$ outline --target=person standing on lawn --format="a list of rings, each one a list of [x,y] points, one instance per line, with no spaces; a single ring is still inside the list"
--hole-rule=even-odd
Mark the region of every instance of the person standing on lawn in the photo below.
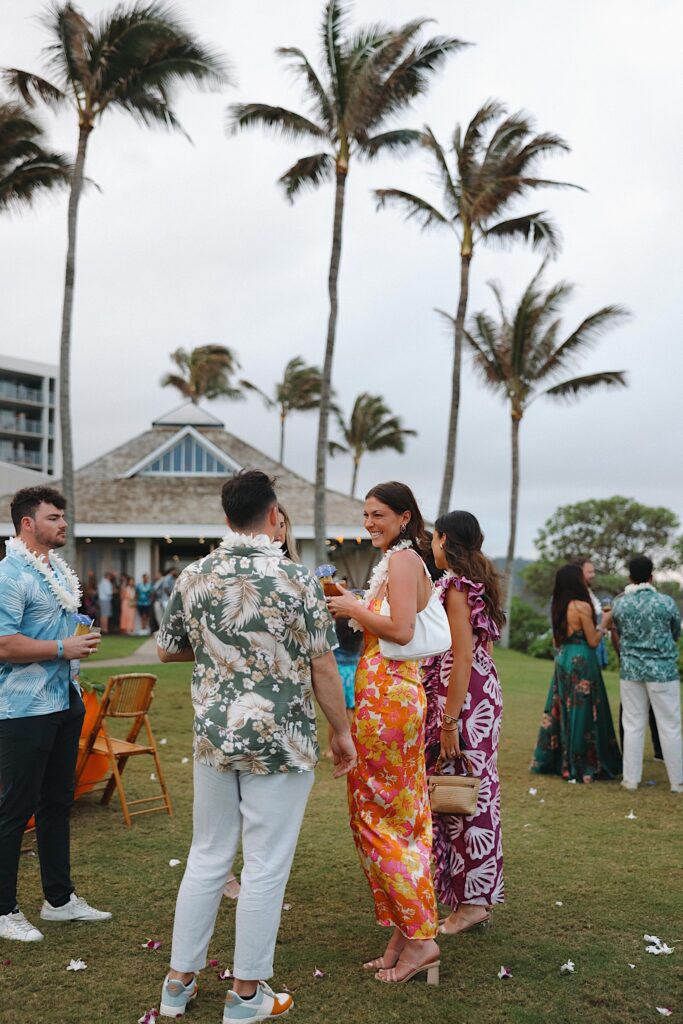
[[[44,939],[42,933],[28,921],[17,905],[18,866],[23,835],[30,818],[35,814],[37,846],[45,901],[39,915],[46,921],[100,921],[112,918],[110,913],[96,910],[76,895],[70,873],[69,811],[73,800],[78,744],[84,712],[80,691],[72,678],[74,666],[98,648],[99,634],[72,636],[81,594],[76,575],[52,549],[62,547],[66,540],[65,498],[50,487],[30,487],[16,492],[10,505],[16,536],[8,541],[6,558],[0,563],[0,939],[34,942]]]
[[[241,837],[244,862],[237,905],[233,989],[226,997],[223,1022],[260,1021],[286,1013],[294,1003],[290,993],[276,993],[264,982],[273,974],[273,958],[285,889],[319,754],[313,694],[334,730],[332,743],[336,778],[348,773],[357,762],[333,651],[337,639],[319,582],[304,567],[289,560],[274,541],[279,527],[278,503],[272,480],[260,471],[244,471],[230,478],[222,488],[222,503],[229,529],[218,549],[184,569],[170,598],[156,639],[161,662],[195,662],[192,684],[194,712],[194,792],[193,839],[176,906],[170,969],[162,985],[161,1016],[180,1017],[197,993],[196,973],[204,967],[218,909]]]
[[[654,711],[663,756],[672,792],[683,793],[683,757],[681,733],[680,684],[677,641],[681,634],[681,615],[673,597],[658,593],[652,583],[653,563],[647,556],[637,556],[628,563],[630,583],[615,601],[613,612],[613,624],[619,640],[620,660],[620,688],[623,711],[623,788],[636,791],[642,778],[644,740],[649,708]]]

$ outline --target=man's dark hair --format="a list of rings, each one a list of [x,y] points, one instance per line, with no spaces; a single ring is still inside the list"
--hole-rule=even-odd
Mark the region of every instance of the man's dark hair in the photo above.
[[[53,488],[47,487],[35,486],[21,489],[13,496],[10,508],[12,520],[16,534],[20,533],[22,517],[28,516],[33,519],[39,506],[43,503],[50,504],[62,511],[66,508],[66,500],[60,492]]]
[[[633,582],[637,584],[648,582],[653,573],[654,566],[652,560],[646,556],[640,555],[631,559],[628,565],[629,575]]]
[[[223,486],[221,496],[223,510],[231,526],[240,529],[248,528],[261,522],[271,507],[277,503],[277,497],[274,488],[275,481],[263,472],[255,470],[244,470],[231,477]]]

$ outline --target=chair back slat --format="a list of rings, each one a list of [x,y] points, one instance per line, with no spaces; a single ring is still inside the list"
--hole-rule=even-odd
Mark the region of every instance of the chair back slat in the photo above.
[[[104,717],[123,718],[133,718],[146,714],[153,698],[153,692],[157,677],[152,674],[132,673],[110,677],[110,681],[107,704],[104,713]]]

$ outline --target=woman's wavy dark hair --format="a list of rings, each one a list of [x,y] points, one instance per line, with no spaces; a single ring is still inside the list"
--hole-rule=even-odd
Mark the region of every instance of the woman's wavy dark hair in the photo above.
[[[456,510],[439,517],[436,521],[435,528],[439,535],[443,535],[444,551],[448,566],[456,575],[465,577],[474,583],[484,584],[483,598],[490,617],[500,629],[505,623],[500,575],[494,564],[481,552],[484,536],[479,523],[475,516],[466,511]]]
[[[401,515],[407,511],[410,512],[410,519],[403,534],[400,534],[392,544],[391,547],[403,540],[411,540],[416,551],[424,558],[430,548],[429,536],[426,532],[423,518],[412,490],[405,484],[395,481],[391,481],[374,486],[366,493],[365,500],[374,498],[392,509],[397,515]]]
[[[596,619],[587,585],[584,580],[582,568],[575,563],[565,565],[557,571],[551,603],[551,618],[553,635],[556,646],[560,646],[567,638],[568,633],[567,622],[567,613],[569,604],[573,601],[581,601],[589,604],[594,623]]]

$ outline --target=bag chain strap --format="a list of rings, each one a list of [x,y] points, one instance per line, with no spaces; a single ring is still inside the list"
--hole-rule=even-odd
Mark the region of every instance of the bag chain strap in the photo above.
[[[474,776],[472,763],[465,752],[462,752],[458,755],[454,755],[461,759],[465,766],[467,776]],[[433,774],[441,774],[443,767],[443,759],[441,753],[437,760]]]

